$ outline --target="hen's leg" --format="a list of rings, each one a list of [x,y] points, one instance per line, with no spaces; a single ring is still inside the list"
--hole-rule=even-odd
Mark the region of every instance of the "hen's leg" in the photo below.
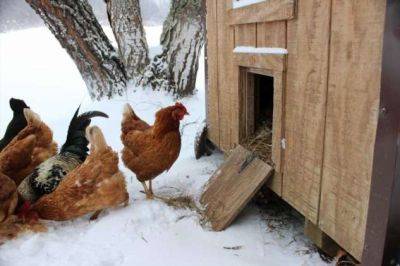
[[[149,191],[152,197],[153,196],[154,196],[153,190],[152,187],[152,180],[149,180]]]
[[[151,199],[153,198],[148,188],[147,187],[147,186],[145,182],[141,182],[144,188],[146,196],[147,199]]]
[[[99,210],[97,211],[90,217],[90,221],[97,220],[98,218],[98,217],[102,211],[103,210]]]

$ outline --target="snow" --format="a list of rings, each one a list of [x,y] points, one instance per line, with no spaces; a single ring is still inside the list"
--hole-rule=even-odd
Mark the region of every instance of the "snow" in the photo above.
[[[285,48],[267,47],[261,47],[243,46],[238,46],[234,48],[233,52],[236,53],[245,53],[264,54],[287,54],[288,52]]]
[[[250,5],[259,3],[267,1],[265,0],[233,0],[233,8],[238,8],[245,7]]]
[[[125,174],[130,195],[130,203],[128,207],[109,210],[102,214],[97,221],[89,222],[87,217],[67,222],[48,222],[48,233],[28,234],[0,246],[0,265],[16,266],[57,265],[114,265],[173,266],[200,265],[217,266],[278,265],[325,265],[315,252],[310,252],[310,243],[303,237],[301,226],[292,226],[282,231],[270,230],[265,219],[266,214],[262,215],[257,207],[250,204],[230,228],[222,232],[213,232],[201,226],[198,215],[190,210],[174,209],[157,200],[149,201],[139,192],[142,188],[132,173],[121,165],[121,169]],[[82,111],[97,109],[108,113],[110,119],[94,118],[92,124],[102,127],[108,142],[114,149],[120,151],[122,146],[119,139],[121,114],[124,103],[129,102],[140,116],[149,122],[153,122],[155,110],[174,103],[173,97],[165,92],[132,87],[126,95],[109,101],[91,102],[79,73],[72,61],[48,30],[44,28],[37,28],[0,34],[0,134],[4,133],[6,126],[12,115],[8,106],[8,99],[12,97],[23,98],[53,130],[55,139],[60,145],[64,142],[69,121],[78,105],[82,103]],[[198,161],[194,159],[193,144],[197,128],[205,118],[204,66],[200,65],[197,85],[198,94],[182,100],[191,115],[184,120],[181,155],[171,170],[155,179],[154,186],[155,193],[162,195],[189,195],[198,200],[203,186],[210,176],[223,161],[223,156],[218,153]],[[158,42],[162,27],[146,27],[147,35],[152,54],[159,49]],[[105,29],[110,36],[111,30]]]

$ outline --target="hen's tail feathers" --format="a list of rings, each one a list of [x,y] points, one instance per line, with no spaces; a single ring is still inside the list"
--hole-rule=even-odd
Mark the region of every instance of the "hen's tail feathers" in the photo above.
[[[123,118],[124,120],[128,118],[133,118],[135,120],[140,120],[140,119],[135,113],[133,109],[130,104],[126,103],[128,104],[125,104],[123,111]]]
[[[108,146],[105,139],[103,134],[100,128],[96,126],[91,126],[93,127],[88,127],[86,130],[86,137],[90,143],[91,145],[91,151],[97,151],[107,149]]]
[[[19,99],[11,98],[9,102],[10,106],[11,109],[15,112],[20,113],[22,114],[25,108],[29,108],[24,101]]]
[[[41,119],[39,115],[34,112],[30,109],[29,108],[25,108],[23,111],[25,118],[29,126],[30,125],[39,125],[41,123]]]
[[[11,121],[10,121],[8,125],[5,133],[3,139],[0,140],[0,151],[4,149],[18,133],[26,127],[27,123],[26,119],[25,119],[23,111],[25,108],[29,108],[23,100],[22,100],[11,98],[10,101],[10,106],[13,111],[13,117]]]
[[[86,128],[91,124],[91,118],[97,117],[101,117],[108,118],[108,115],[102,112],[98,111],[94,111],[86,112],[80,115],[78,115],[80,107],[78,107],[70,123],[67,136],[67,140],[61,149],[61,153],[68,152],[79,156],[82,161],[85,160],[88,154],[88,147],[87,147],[89,143],[85,135]]]

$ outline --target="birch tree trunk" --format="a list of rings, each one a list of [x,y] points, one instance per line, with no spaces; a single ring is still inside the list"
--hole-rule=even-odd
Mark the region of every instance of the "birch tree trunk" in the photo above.
[[[128,79],[139,81],[143,75],[149,63],[148,48],[144,29],[142,21],[140,5],[139,0],[105,0],[107,6],[108,18],[114,33],[114,35],[118,44],[120,57],[125,67]]]
[[[155,57],[151,65],[151,74],[147,74],[147,83],[151,84],[154,89],[165,89],[172,92],[180,97],[193,94],[195,87],[197,73],[200,53],[205,40],[205,0],[172,0],[169,14],[163,26],[163,32],[161,37],[162,53]]]
[[[65,48],[76,64],[85,82],[91,97],[98,99],[105,97],[111,97],[116,94],[121,94],[126,88],[126,76],[124,68],[115,50],[106,36],[94,15],[91,7],[86,0],[26,0],[44,21],[63,47]]]

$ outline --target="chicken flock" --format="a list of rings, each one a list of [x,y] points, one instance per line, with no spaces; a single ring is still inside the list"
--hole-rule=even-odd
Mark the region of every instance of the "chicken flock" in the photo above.
[[[23,100],[10,99],[10,106],[13,112],[13,116],[0,143],[0,243],[6,239],[12,237],[25,230],[35,230],[42,231],[44,227],[34,227],[40,223],[39,219],[59,221],[69,220],[92,213],[91,219],[96,219],[102,210],[128,204],[129,197],[124,176],[119,167],[119,155],[107,144],[100,127],[90,126],[91,120],[96,117],[108,118],[107,114],[99,111],[93,111],[80,114],[78,107],[70,123],[66,140],[59,152],[51,130]],[[134,173],[143,186],[148,200],[153,198],[152,180],[165,171],[169,170],[179,156],[181,147],[180,122],[188,113],[184,105],[177,103],[175,105],[160,109],[156,114],[154,125],[150,125],[139,118],[129,104],[125,105],[121,127],[121,139],[123,144],[122,159],[124,165]]]

